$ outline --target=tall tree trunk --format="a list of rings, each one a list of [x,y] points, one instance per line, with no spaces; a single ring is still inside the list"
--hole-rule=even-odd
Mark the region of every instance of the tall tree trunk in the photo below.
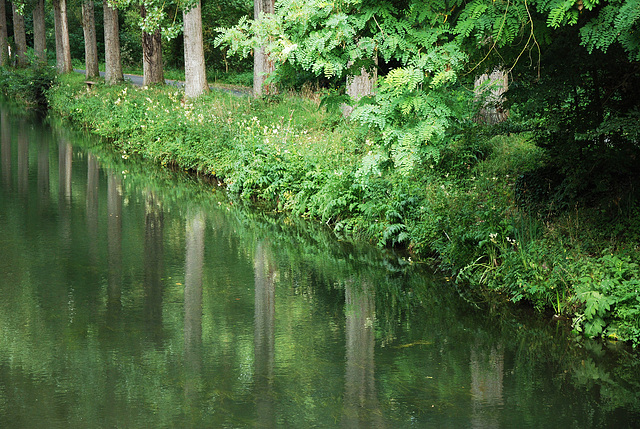
[[[58,72],[62,74],[71,72],[72,70],[70,49],[69,32],[67,16],[67,5],[66,0],[53,0],[55,32],[56,38],[56,60]]]
[[[209,91],[206,75],[204,56],[204,52],[201,11],[201,2],[197,1],[196,5],[191,10],[183,12],[184,32],[185,83],[185,93],[187,97],[192,98],[203,94]]]
[[[8,36],[6,14],[6,6],[4,1],[0,1],[0,66],[7,66],[9,62],[8,40]]]
[[[19,13],[14,2],[12,5],[13,15],[14,39],[16,50],[15,54],[16,58],[16,65],[19,67],[25,67],[27,64],[26,51],[27,47],[26,44],[26,40],[25,25],[24,16]]]
[[[377,69],[373,69],[370,73],[363,67],[361,70],[359,75],[355,76],[351,75],[347,76],[346,87],[346,93],[354,102],[365,96],[373,94],[375,89],[375,85],[377,78]],[[353,110],[352,106],[345,104],[342,107],[343,116],[348,118]],[[377,65],[378,62],[376,57],[373,62]]]
[[[40,63],[46,62],[46,37],[45,14],[45,9],[44,0],[38,0],[38,2],[35,6],[32,14],[33,20],[34,42],[34,50],[36,58]]]
[[[268,77],[274,70],[274,65],[265,53],[264,46],[254,51],[254,68],[253,91],[254,97],[259,97],[265,94],[270,94],[275,92],[275,87],[272,85],[265,86],[265,82]],[[260,19],[260,14],[273,14],[275,10],[275,0],[254,0],[254,19],[256,20]]]
[[[152,33],[148,33],[143,31],[142,36],[143,64],[143,85],[156,84],[164,84],[163,63],[161,36],[161,32],[159,28]],[[147,14],[145,5],[143,3],[140,7],[141,19],[145,20]]]
[[[105,58],[105,80],[108,85],[112,85],[124,80],[122,70],[119,35],[118,13],[117,9],[110,7],[107,1],[103,1],[104,19]]]
[[[96,35],[94,11],[94,4],[93,0],[87,0],[82,2],[82,22],[85,46],[85,72],[87,79],[94,78],[99,76],[98,59]]]

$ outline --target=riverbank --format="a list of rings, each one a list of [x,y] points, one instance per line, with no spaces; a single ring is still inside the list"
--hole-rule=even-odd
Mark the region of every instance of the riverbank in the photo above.
[[[335,113],[328,113],[314,102],[291,94],[258,101],[216,92],[194,100],[185,100],[180,89],[168,87],[139,88],[125,85],[114,87],[95,85],[88,90],[81,75],[67,75],[46,93],[51,111],[111,142],[124,158],[134,156],[216,177],[228,189],[230,197],[247,200],[266,208],[315,219],[332,226],[339,237],[371,240],[381,246],[406,246],[415,261],[437,261],[441,269],[453,277],[462,293],[477,301],[527,302],[591,337],[598,336],[640,343],[640,317],[638,249],[640,226],[636,202],[630,201],[613,213],[591,208],[550,211],[535,198],[535,176],[546,164],[546,152],[532,144],[526,134],[493,135],[491,130],[476,128],[460,136],[445,149],[439,162],[405,173],[379,170],[372,157],[373,139]]]

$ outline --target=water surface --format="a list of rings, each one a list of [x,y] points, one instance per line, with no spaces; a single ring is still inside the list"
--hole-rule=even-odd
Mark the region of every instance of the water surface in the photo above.
[[[397,428],[408,427],[459,428],[548,428],[633,427],[640,422],[640,374],[637,356],[621,344],[574,339],[568,330],[551,322],[467,302],[459,296],[454,285],[401,255],[340,241],[323,228],[243,208],[223,194],[216,185],[133,162],[100,147],[100,143],[2,106],[0,113],[0,428],[180,427],[297,427]]]

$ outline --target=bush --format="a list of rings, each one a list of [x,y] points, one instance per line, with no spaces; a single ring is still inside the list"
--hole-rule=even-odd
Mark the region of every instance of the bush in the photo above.
[[[26,105],[36,109],[46,110],[48,106],[47,91],[56,83],[56,70],[52,67],[32,61],[31,67],[20,69],[0,68],[0,90],[6,96],[13,98]]]

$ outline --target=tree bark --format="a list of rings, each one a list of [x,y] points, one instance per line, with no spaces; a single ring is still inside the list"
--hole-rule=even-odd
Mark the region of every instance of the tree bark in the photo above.
[[[156,84],[164,84],[163,61],[162,53],[161,32],[159,28],[152,33],[148,33],[143,31],[142,36],[143,64],[143,85]],[[140,13],[143,20],[146,18],[146,8],[143,3],[140,7]]]
[[[87,0],[82,2],[82,20],[85,48],[85,72],[87,79],[94,78],[99,76],[98,59],[96,35],[94,9],[94,4],[93,0]]]
[[[119,34],[118,11],[110,6],[106,0],[103,4],[104,18],[105,59],[105,80],[108,85],[113,85],[124,80],[122,70],[120,47]]]
[[[9,64],[8,37],[7,25],[6,14],[6,6],[4,1],[0,1],[0,66],[6,66]]]
[[[199,0],[195,7],[188,11],[183,12],[184,30],[184,47],[185,69],[185,93],[187,97],[193,98],[203,94],[209,91],[206,75],[202,26],[201,7],[201,3]]]
[[[482,99],[482,107],[479,112],[476,121],[492,125],[502,122],[508,118],[508,111],[503,108],[504,94],[508,89],[508,76],[506,72],[500,68],[496,68],[491,74],[484,73],[475,80],[474,86],[474,90],[477,99]]]
[[[26,50],[27,49],[26,42],[26,37],[24,16],[18,13],[17,9],[15,4],[12,4],[13,17],[14,37],[14,41],[16,50],[15,54],[17,67],[24,67],[27,65]]]
[[[32,14],[33,20],[34,42],[34,50],[37,61],[41,63],[46,62],[46,37],[45,14],[45,9],[44,0],[39,0],[35,6]]]
[[[56,60],[58,72],[61,74],[72,72],[68,23],[67,14],[67,5],[66,0],[53,0],[55,32],[56,38]]]
[[[375,90],[375,84],[377,80],[377,69],[374,69],[370,74],[363,66],[360,75],[355,76],[351,75],[347,76],[346,87],[346,93],[353,101],[357,101],[364,96],[373,94]],[[343,117],[349,117],[353,110],[352,106],[345,104],[342,107]],[[374,62],[377,66],[377,57]]]
[[[265,81],[274,70],[275,69],[274,64],[266,55],[264,46],[254,50],[254,68],[253,91],[254,97],[259,97],[263,95],[273,94],[277,91],[273,85],[265,85]],[[261,14],[273,14],[275,10],[275,0],[254,0],[254,19],[259,20]]]

